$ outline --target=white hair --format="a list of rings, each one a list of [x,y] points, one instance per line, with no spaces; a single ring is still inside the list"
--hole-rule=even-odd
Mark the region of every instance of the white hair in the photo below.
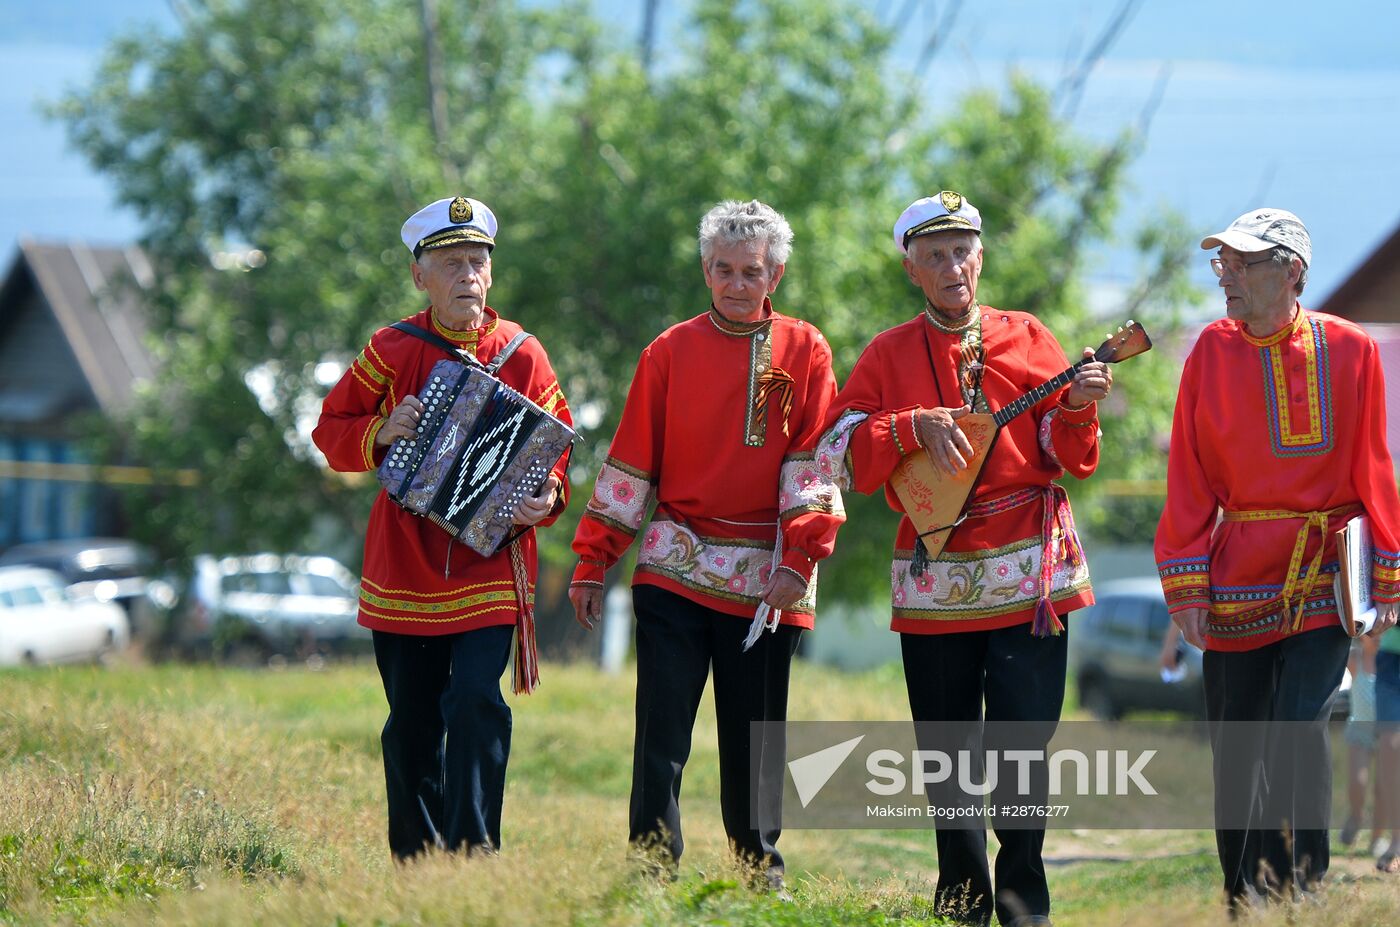
[[[770,270],[775,266],[785,264],[790,256],[793,233],[788,221],[773,208],[757,200],[746,202],[726,200],[713,207],[700,221],[698,238],[702,260],[707,264],[712,260],[716,243],[731,244],[752,241],[761,241],[767,244],[767,263]]]

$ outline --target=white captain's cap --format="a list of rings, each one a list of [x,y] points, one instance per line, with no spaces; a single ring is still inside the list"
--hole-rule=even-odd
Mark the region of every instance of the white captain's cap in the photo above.
[[[970,231],[980,235],[981,219],[979,211],[960,194],[952,191],[943,191],[936,195],[918,199],[903,211],[894,226],[893,235],[896,246],[903,253],[907,253],[908,242],[913,238],[937,232],[955,230]]]
[[[1241,215],[1225,230],[1201,240],[1201,248],[1205,251],[1225,245],[1246,253],[1264,251],[1279,246],[1286,248],[1299,256],[1305,268],[1310,265],[1311,257],[1310,237],[1302,221],[1290,211],[1270,208],[1259,208]]]
[[[401,237],[406,247],[417,257],[422,251],[461,244],[483,244],[489,249],[494,248],[498,224],[493,212],[479,200],[462,196],[439,199],[417,211],[403,224]]]

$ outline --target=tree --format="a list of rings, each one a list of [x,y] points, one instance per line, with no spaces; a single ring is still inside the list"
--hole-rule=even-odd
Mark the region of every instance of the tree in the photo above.
[[[326,479],[297,424],[307,397],[325,391],[315,374],[320,361],[352,358],[373,330],[416,305],[396,233],[404,217],[448,186],[523,188],[539,181],[526,152],[543,141],[528,94],[532,74],[561,31],[568,11],[532,13],[507,4],[454,4],[452,21],[463,27],[440,34],[444,53],[455,65],[446,89],[463,178],[445,179],[428,118],[424,20],[396,2],[353,0],[331,8],[314,0],[245,0],[204,4],[188,14],[178,35],[136,35],[115,43],[88,89],[69,96],[59,109],[78,148],[116,181],[120,199],[141,214],[158,281],[151,308],[163,372],[129,421],[117,424],[128,453],[159,467],[196,467],[204,476],[196,490],[134,490],[129,506],[139,534],[167,555],[297,547],[315,524],[327,537],[361,537],[373,481]],[[210,260],[216,253],[254,248],[254,260],[219,270]],[[253,370],[266,377],[265,403],[258,404],[245,384]]]
[[[894,216],[915,195],[946,188],[966,191],[987,217],[986,301],[1039,313],[1066,344],[1097,343],[1080,280],[1087,252],[1110,232],[1134,135],[1104,145],[1083,139],[1054,114],[1053,95],[1024,77],[1004,92],[973,93],[948,116],[933,118],[911,86],[889,80],[891,35],[851,0],[696,0],[686,40],[650,68],[576,3],[545,11],[511,2],[348,0],[332,9],[312,0],[226,0],[193,9],[178,35],[129,37],[114,45],[95,80],[61,105],[76,145],[116,180],[122,200],[144,217],[160,283],[152,308],[166,370],[123,432],[129,452],[148,462],[202,470],[199,490],[142,490],[131,509],[141,534],[170,554],[304,545],[312,528],[353,548],[376,487],[372,480],[327,478],[297,432],[297,411],[324,391],[317,364],[352,358],[375,328],[419,308],[396,232],[405,215],[447,191],[479,196],[502,217],[491,302],[541,336],[593,441],[572,470],[582,508],[641,347],[661,330],[706,308],[693,231],[702,212],[720,198],[762,198],[788,215],[798,239],[776,303],[823,328],[843,378],[871,336],[919,310],[888,237]],[[884,589],[894,519],[881,500],[855,499],[824,597],[864,600]],[[1124,425],[1133,441],[1108,444],[1116,472],[1159,475],[1161,414],[1132,384],[1154,366],[1151,360],[1118,381],[1128,400],[1106,431]],[[1183,298],[1176,238],[1159,230],[1139,241],[1153,286],[1143,299]],[[561,598],[571,520],[544,536],[543,556],[555,566],[541,599]],[[266,259],[237,272],[212,268],[211,253],[253,247]],[[253,370],[267,383],[261,405],[244,388]]]

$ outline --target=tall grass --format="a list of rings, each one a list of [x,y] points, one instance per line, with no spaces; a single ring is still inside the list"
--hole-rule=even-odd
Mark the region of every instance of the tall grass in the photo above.
[[[431,924],[570,925],[775,924],[927,925],[945,923],[929,900],[936,872],[932,833],[914,830],[790,831],[782,837],[795,903],[752,893],[726,853],[719,813],[713,712],[702,709],[683,793],[687,850],[679,880],[661,884],[628,866],[625,844],[633,707],[633,680],[577,666],[546,666],[544,687],[533,697],[514,700],[515,728],[501,857],[470,860],[436,855],[398,868],[387,857],[378,733],[384,717],[383,695],[372,664],[347,664],[323,670],[240,671],[201,667],[115,667],[15,671],[0,674],[0,924],[259,924],[366,925]],[[1055,913],[1061,924],[1223,923],[1211,834],[1199,832],[1051,832],[1046,840]],[[898,669],[851,676],[802,664],[794,671],[792,716],[796,719],[901,719],[905,705]],[[1400,914],[1400,883],[1375,875],[1367,857],[1340,856],[1326,901],[1305,911],[1309,925],[1377,924]],[[1282,907],[1264,913],[1262,924],[1304,913]]]

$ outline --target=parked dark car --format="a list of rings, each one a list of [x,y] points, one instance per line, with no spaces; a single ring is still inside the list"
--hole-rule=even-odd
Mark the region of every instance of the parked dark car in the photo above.
[[[68,586],[72,596],[114,602],[122,606],[130,617],[134,616],[138,602],[145,594],[153,560],[150,550],[128,539],[95,537],[25,543],[8,548],[0,557],[0,566],[24,565],[40,567],[57,572]]]
[[[1160,653],[1170,619],[1159,580],[1156,576],[1109,581],[1095,586],[1096,604],[1080,611],[1071,619],[1070,648],[1070,673],[1077,683],[1080,705],[1099,719],[1115,720],[1132,711],[1162,711],[1183,713],[1204,719],[1205,714],[1201,651],[1183,641],[1178,645],[1180,679],[1171,683],[1163,680]],[[1348,710],[1350,678],[1347,674],[1333,708],[1333,717],[1345,717]]]

